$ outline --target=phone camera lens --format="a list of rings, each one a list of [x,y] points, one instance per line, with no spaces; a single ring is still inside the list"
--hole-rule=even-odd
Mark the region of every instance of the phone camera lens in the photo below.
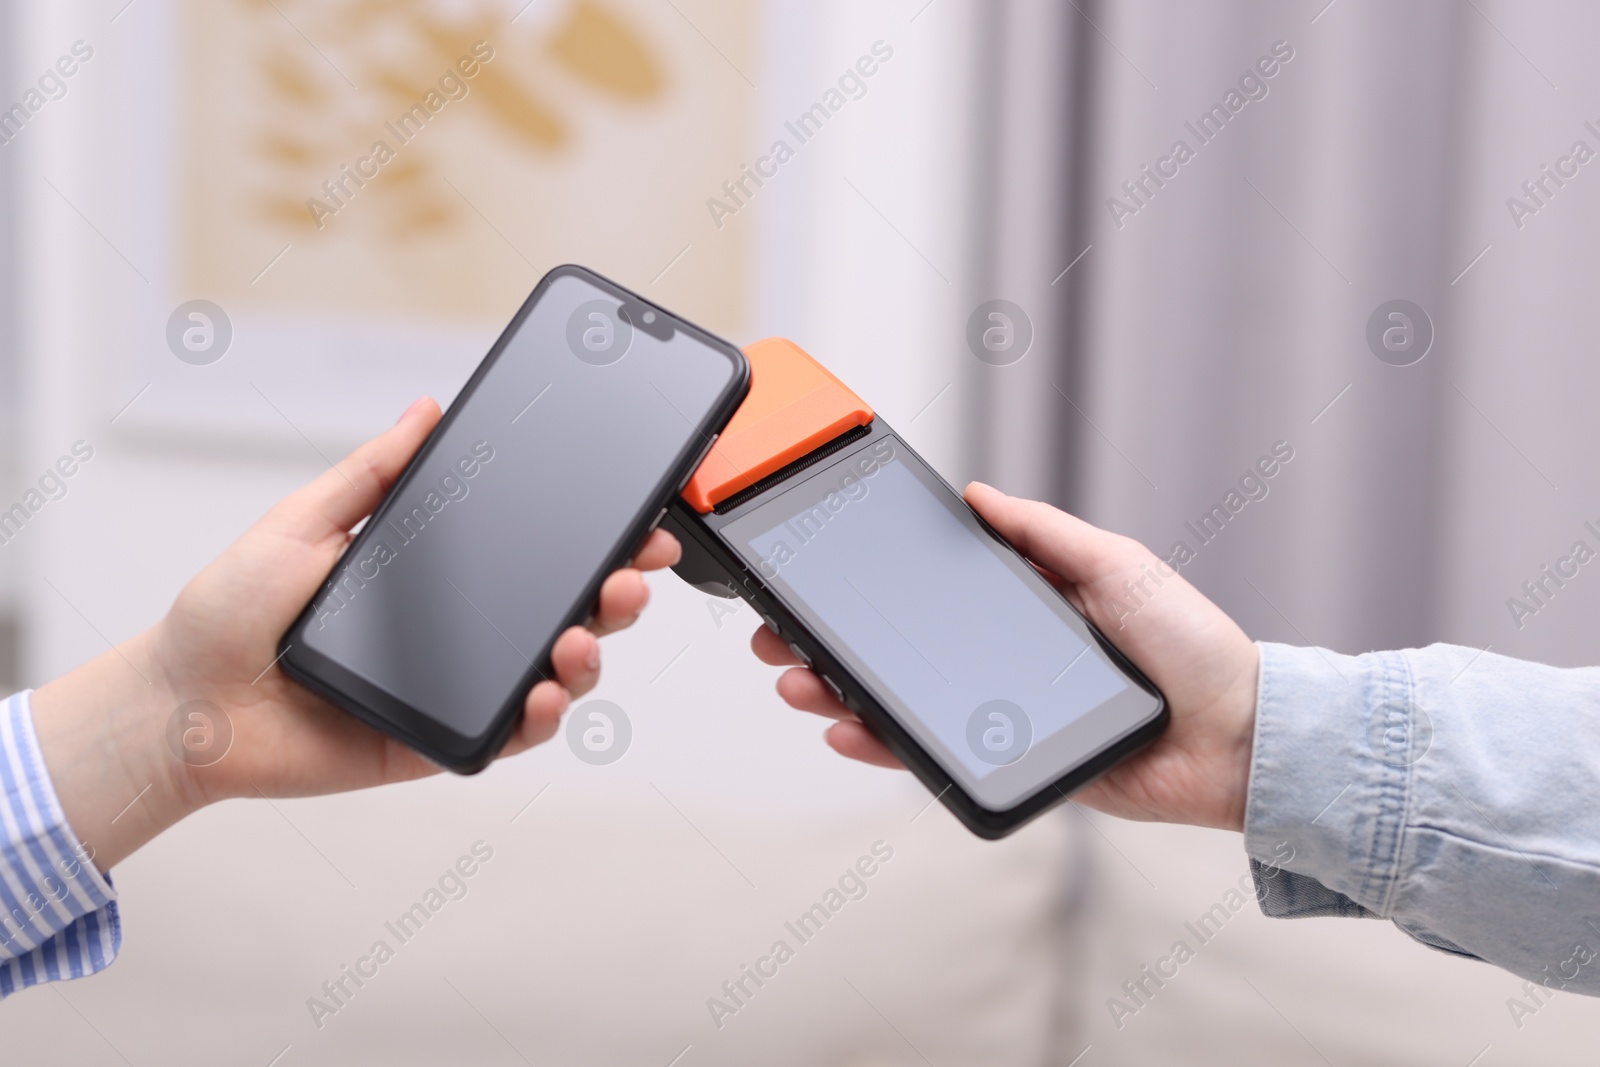
[[[656,311],[645,306],[641,302],[624,300],[617,312],[618,316],[637,329],[642,331],[660,341],[669,341],[675,332],[673,322],[670,315]]]

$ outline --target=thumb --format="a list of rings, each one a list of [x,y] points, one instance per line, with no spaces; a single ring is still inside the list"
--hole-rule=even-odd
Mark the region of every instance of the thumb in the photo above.
[[[1122,574],[1153,558],[1147,547],[1134,540],[1096,527],[1043,502],[1013,497],[981,482],[971,482],[965,490],[965,499],[1002,537],[1028,559],[1077,587],[1091,587],[1102,579]]]
[[[438,404],[426,396],[415,401],[389,430],[363,444],[319,477],[289,496],[274,509],[275,518],[289,526],[300,537],[313,541],[344,535],[356,523],[371,514],[442,417]]]

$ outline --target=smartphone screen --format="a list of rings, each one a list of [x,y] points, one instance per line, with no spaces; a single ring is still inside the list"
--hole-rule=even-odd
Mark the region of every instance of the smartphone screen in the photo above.
[[[285,639],[293,672],[446,764],[479,763],[493,753],[468,752],[518,710],[529,687],[545,674],[553,640],[591,608],[601,580],[633,550],[655,516],[697,462],[744,394],[749,372],[739,351],[581,268],[557,268],[535,290],[384,503],[360,532],[324,587]]]
[[[955,493],[894,436],[886,434],[843,454],[722,528],[722,536],[822,641],[876,694],[887,709],[966,791],[986,807],[999,811],[1046,787],[1073,767],[1150,721],[1160,710],[1160,699],[1131,680],[1102,648],[1088,625],[1035,570],[985,528]]]

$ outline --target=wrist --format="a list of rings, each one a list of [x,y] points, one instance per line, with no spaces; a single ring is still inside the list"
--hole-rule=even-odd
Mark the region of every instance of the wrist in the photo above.
[[[1224,742],[1221,769],[1221,780],[1226,783],[1224,827],[1243,833],[1248,807],[1249,784],[1253,758],[1261,662],[1259,647],[1252,642],[1248,669],[1243,671],[1229,695],[1221,720],[1224,725]]]
[[[1183,746],[1192,764],[1191,791],[1173,799],[1174,808],[1156,816],[1163,820],[1243,833],[1248,810],[1249,788],[1253,758],[1261,655],[1254,643],[1247,643],[1248,657],[1239,656],[1235,675],[1221,687],[1208,706],[1183,712],[1174,709],[1175,718],[1181,714],[1192,726]]]
[[[1247,728],[1231,747],[1223,769],[1228,791],[1222,810],[1221,827],[1240,833],[1244,832],[1248,806],[1248,797],[1253,745],[1253,714]]]
[[[31,700],[35,730],[50,779],[69,826],[103,872],[202,805],[199,796],[187,782],[186,769],[167,744],[168,721],[178,704],[158,654],[159,636],[153,629],[137,636],[38,689]]]

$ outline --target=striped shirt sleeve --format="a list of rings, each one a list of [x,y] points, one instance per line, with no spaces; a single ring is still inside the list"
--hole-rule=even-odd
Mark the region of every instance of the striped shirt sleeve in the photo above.
[[[114,889],[68,826],[39,750],[31,713],[30,690],[0,702],[0,998],[38,983],[83,977],[106,968],[114,959],[122,942]]]

